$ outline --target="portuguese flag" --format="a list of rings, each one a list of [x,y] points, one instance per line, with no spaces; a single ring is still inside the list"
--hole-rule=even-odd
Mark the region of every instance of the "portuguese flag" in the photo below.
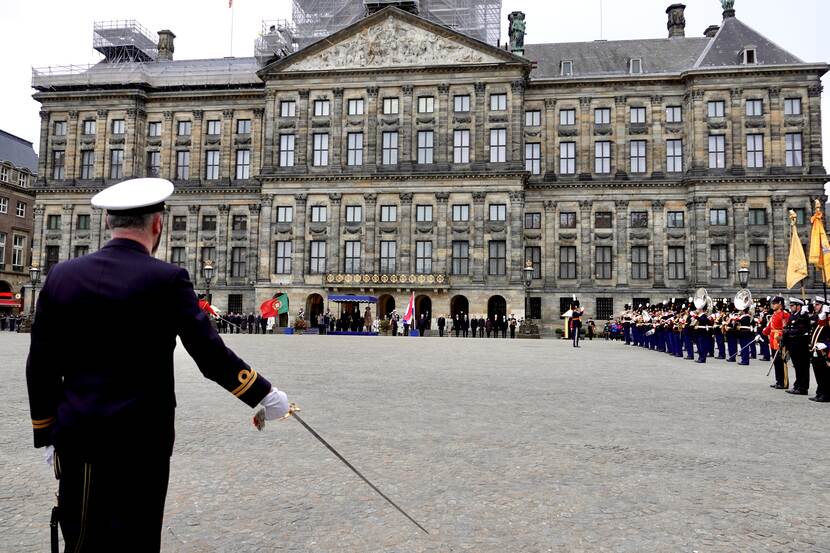
[[[280,314],[288,313],[289,305],[289,300],[287,294],[283,293],[274,298],[267,300],[261,304],[260,309],[262,313],[262,316],[266,318],[275,317]]]

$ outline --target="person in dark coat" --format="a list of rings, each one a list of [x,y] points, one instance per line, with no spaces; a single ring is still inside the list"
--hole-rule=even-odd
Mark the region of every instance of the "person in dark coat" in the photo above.
[[[795,379],[788,393],[799,395],[807,395],[810,385],[810,359],[811,353],[809,346],[812,325],[810,319],[809,306],[805,305],[804,301],[798,298],[790,298],[790,316],[783,331],[783,345],[790,355],[795,373]]]
[[[475,338],[477,334],[478,324],[478,320],[474,315],[470,321],[471,331],[471,337]]]
[[[488,339],[489,337],[490,339],[491,333],[493,330],[493,324],[492,320],[488,317],[485,323],[485,328]]]
[[[511,339],[515,339],[516,329],[518,322],[514,315],[512,313],[511,315],[508,323],[510,330],[510,335]]]
[[[469,317],[465,314],[461,323],[462,325],[462,332],[464,338],[468,337],[470,325]]]
[[[444,335],[444,329],[446,324],[446,320],[444,316],[442,315],[438,317],[437,323],[439,331],[439,337],[443,337]]]
[[[505,315],[501,315],[500,322],[499,321],[502,338],[506,338],[506,336],[508,325],[507,319]]]
[[[38,297],[26,372],[35,448],[46,447],[59,481],[58,503],[60,523],[67,551],[105,551],[158,552],[174,437],[175,390],[173,356],[178,337],[202,373],[252,408],[263,404],[267,421],[279,418],[289,411],[287,397],[225,346],[198,303],[187,270],[154,258],[162,233],[163,202],[173,191],[173,184],[163,179],[132,179],[109,187],[92,198],[93,205],[107,210],[107,225],[113,237],[100,251],[57,264],[52,269]],[[142,314],[165,313],[149,325]]]
[[[478,320],[479,337],[482,338],[484,337],[485,327],[486,322],[483,316],[480,316]]]
[[[426,321],[425,317],[422,313],[418,321],[417,327],[419,334],[419,336],[423,337],[426,329]]]

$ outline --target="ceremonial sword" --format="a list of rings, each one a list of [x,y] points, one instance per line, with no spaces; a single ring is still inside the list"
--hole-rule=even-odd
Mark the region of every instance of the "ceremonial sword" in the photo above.
[[[750,347],[754,344],[758,342],[761,342],[762,340],[760,336],[756,336],[756,338],[754,339],[748,344],[739,350],[739,351],[725,359],[728,361],[735,358],[740,354],[746,349]]]
[[[297,414],[300,409],[296,404],[292,403],[287,414],[283,416],[280,420],[293,417],[307,430],[328,449],[351,470],[378,494],[416,526],[425,533],[429,535],[429,532],[387,496],[362,474],[333,447]],[[265,421],[265,409],[263,408],[256,413],[253,418],[253,423],[256,428],[261,431],[264,427]]]

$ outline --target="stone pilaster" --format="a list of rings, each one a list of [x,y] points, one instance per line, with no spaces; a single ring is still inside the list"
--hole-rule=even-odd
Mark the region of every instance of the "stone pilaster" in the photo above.
[[[438,98],[438,128],[435,137],[435,148],[436,156],[434,161],[438,164],[447,164],[451,162],[452,158],[452,133],[449,127],[449,119],[452,107],[449,104],[449,93],[450,87],[448,83],[443,83],[438,86],[439,97]]]
[[[693,199],[693,221],[690,227],[690,233],[694,232],[693,249],[692,254],[693,258],[697,260],[697,264],[693,279],[695,287],[704,285],[709,283],[711,275],[711,251],[707,233],[708,224],[707,211],[707,199],[698,197]]]
[[[328,272],[340,272],[341,268],[339,263],[340,241],[341,206],[342,198],[341,193],[331,193],[329,196],[329,208],[330,214],[329,233],[326,246],[327,250],[327,259],[326,264]]]
[[[295,199],[292,253],[292,282],[298,284],[303,283],[303,276],[305,272],[305,254],[306,232],[307,204],[307,194],[295,194]]]
[[[579,200],[579,219],[580,235],[578,248],[577,261],[579,267],[577,275],[579,287],[592,285],[596,273],[595,268],[595,258],[592,254],[592,223],[591,219],[592,207],[593,202],[590,200]]]
[[[45,182],[52,179],[51,166],[51,154],[49,150],[48,141],[50,130],[50,115],[48,111],[42,110],[38,113],[41,121],[40,126],[39,150],[38,167],[38,181]],[[65,158],[65,163],[68,162],[68,158]],[[71,138],[67,136],[67,142]]]
[[[261,249],[259,238],[260,234],[261,213],[262,207],[262,203],[252,203],[248,205],[248,236],[247,253],[248,281],[258,281],[262,278],[259,272],[259,261]],[[267,261],[268,256],[265,256]]]
[[[412,207],[413,193],[400,193],[401,216],[400,221],[400,230],[399,234],[400,240],[400,273],[409,274],[412,270],[412,259],[411,244],[413,229]]]
[[[577,147],[577,170],[578,174],[584,177],[590,177],[593,172],[593,162],[594,156],[593,143],[591,133],[591,125],[593,115],[591,111],[591,97],[581,97],[578,118],[579,132],[576,139]]]
[[[785,151],[784,138],[782,134],[783,120],[783,112],[781,102],[781,89],[778,87],[771,87],[768,89],[769,99],[768,106],[769,136],[768,145],[765,144],[765,149],[770,149],[770,158],[767,163],[770,168],[774,168],[773,171],[777,171],[784,167],[785,163]]]
[[[822,142],[821,103],[821,96],[823,88],[821,84],[815,84],[809,87],[808,92],[809,134],[805,145],[809,146],[804,149],[809,151],[809,172],[812,174],[825,174],[825,169],[823,165]]]
[[[544,111],[542,145],[542,172],[546,177],[550,176],[555,178],[555,174],[558,169],[558,141],[557,134],[558,122],[556,116],[556,100],[552,98],[546,98],[544,102],[545,109]]]
[[[733,210],[731,222],[733,227],[734,244],[734,255],[732,258],[734,261],[734,268],[739,268],[741,260],[749,261],[749,254],[747,230],[748,218],[748,212],[746,206],[747,196],[731,196]],[[735,279],[735,270],[730,271],[730,277],[735,285],[739,284]]]
[[[264,124],[263,119],[265,108],[255,108],[253,111],[253,118],[251,124],[251,165],[250,174],[251,178],[258,177],[262,172],[263,160],[265,155],[264,142]]]
[[[364,165],[368,165],[367,170],[373,170],[380,164],[381,148],[378,147],[379,136],[378,125],[379,110],[378,103],[378,86],[371,86],[367,88],[367,99],[366,114],[368,126],[364,146]]]
[[[691,143],[691,152],[693,152],[691,167],[697,171],[705,171],[708,164],[708,138],[706,112],[703,100],[705,93],[701,90],[693,90],[687,98],[688,102],[689,124],[687,124],[687,131],[691,125],[692,132],[690,133]]]
[[[511,157],[508,161],[515,163],[522,163],[524,159],[523,145],[524,141],[524,101],[526,84],[524,80],[515,80],[511,82],[511,88],[512,92],[511,97],[510,131]]]
[[[773,196],[771,200],[771,214],[773,229],[773,236],[777,238],[772,242],[773,270],[773,287],[778,288],[784,288],[786,280],[786,270],[788,255],[788,249],[790,242],[790,226],[786,206],[786,196]]]
[[[556,285],[557,272],[556,263],[556,216],[557,202],[550,200],[544,202],[543,222],[544,226],[543,257],[545,285],[546,288],[554,288]]]
[[[277,103],[275,90],[268,90],[266,93],[266,99],[264,111],[264,133],[263,148],[261,162],[261,167],[273,167],[278,165],[278,161],[276,158],[278,146],[278,140],[275,122],[279,114]]]
[[[163,111],[163,118],[162,141],[160,151],[161,163],[160,176],[171,180],[175,178],[175,150],[174,146],[175,142],[176,124],[172,111]]]
[[[345,165],[347,160],[344,161],[343,135],[344,107],[343,102],[344,88],[333,88],[333,101],[331,107],[331,128],[329,154],[329,163],[333,170],[338,170]]]
[[[258,230],[259,234],[258,247],[258,266],[256,278],[258,282],[267,282],[270,280],[271,256],[273,255],[272,238],[273,211],[272,210],[273,196],[264,194],[260,196],[260,203],[261,209],[260,213]]]
[[[201,279],[201,268],[196,250],[199,242],[199,218],[200,204],[188,205],[187,232],[186,255],[187,263],[186,268],[190,274],[193,282],[196,282]]]
[[[731,108],[728,115],[731,127],[731,166],[728,159],[727,164],[733,174],[742,174],[745,172],[744,157],[744,145],[745,141],[743,129],[743,122],[745,109],[742,109],[743,90],[739,88],[734,88],[730,90]]]
[[[108,120],[108,111],[100,108],[97,112],[96,131],[94,155],[95,161],[94,178],[100,180],[104,179],[108,177],[109,161],[108,156],[107,143],[109,131]]]
[[[364,193],[365,208],[365,223],[364,246],[362,249],[362,260],[361,265],[364,273],[371,272],[377,269],[377,262],[378,256],[376,250],[376,224],[377,194],[373,193]]]
[[[71,252],[73,232],[74,228],[73,213],[73,204],[68,203],[63,205],[61,220],[62,233],[61,238],[61,245],[60,260],[66,260],[72,257]]]
[[[223,112],[222,126],[221,130],[222,134],[220,148],[220,178],[222,182],[227,183],[235,177],[233,163],[233,138],[235,131],[233,125],[234,111],[226,108]]]
[[[399,162],[402,168],[410,167],[414,162],[414,152],[416,145],[414,141],[413,120],[414,120],[413,93],[414,89],[413,85],[406,84],[401,87],[403,96],[402,106],[400,115],[399,138]]]
[[[223,285],[227,285],[228,277],[230,273],[229,246],[229,237],[231,225],[230,216],[230,206],[226,204],[218,205],[219,215],[217,223],[218,227],[217,254],[217,258],[215,266],[217,270],[215,278],[218,284]]]
[[[617,287],[623,287],[627,286],[629,277],[628,260],[629,253],[628,250],[628,208],[629,202],[626,200],[615,200],[616,220],[616,235],[617,241],[615,255],[616,260],[615,266],[617,277]]]
[[[474,283],[483,283],[485,274],[484,267],[485,262],[484,241],[484,227],[486,192],[473,192],[473,206],[474,216],[473,232],[471,248],[471,256],[473,280]]]
[[[627,112],[627,97],[623,96],[616,96],[615,101],[614,118],[615,116],[614,132],[612,158],[616,166],[611,168],[615,178],[627,178],[629,148],[626,142],[627,132],[626,126]]]
[[[40,204],[36,204],[33,208],[33,213],[32,250],[31,254],[32,258],[31,264],[42,269],[45,261],[44,246],[44,216],[45,210],[44,206]]]
[[[190,180],[194,182],[199,182],[204,179],[205,165],[203,162],[201,154],[202,150],[202,142],[203,110],[192,110],[192,118],[190,156]]]
[[[475,106],[473,131],[474,133],[474,144],[473,153],[471,161],[478,164],[489,162],[488,143],[489,138],[485,135],[488,131],[486,109],[486,83],[478,82],[474,84],[475,96]]]
[[[524,279],[522,270],[524,266],[523,238],[522,234],[525,199],[525,192],[510,192],[510,242],[509,268],[508,273],[511,283],[521,284]]]
[[[166,261],[170,259],[169,250],[169,240],[171,231],[171,226],[170,205],[165,205],[162,215],[162,231],[159,243],[159,247],[155,257]],[[104,227],[101,214],[99,213],[97,218],[98,224],[93,227],[93,237],[95,240],[96,234],[99,238]],[[103,210],[95,210],[93,213],[93,224],[96,220],[96,213]],[[217,269],[217,277],[220,271]]]
[[[140,133],[139,110],[135,108],[126,109],[124,156],[124,166],[123,173],[126,178],[136,177],[138,174],[138,167],[140,167],[140,163],[137,156],[138,145]]]
[[[662,96],[657,95],[650,98],[651,113],[650,114],[650,122],[652,131],[651,136],[651,142],[647,147],[647,154],[650,158],[652,174],[659,176],[665,173],[666,153],[666,144],[663,138],[663,127],[665,116],[665,108]]]
[[[91,216],[91,227],[90,253],[94,252],[102,247],[101,239],[101,235],[104,224],[104,211],[101,209],[93,208]],[[165,236],[168,228],[167,221],[163,219],[162,238]]]
[[[451,259],[452,253],[448,245],[448,239],[450,223],[448,216],[448,206],[449,192],[437,192],[435,195],[437,206],[437,246],[435,252],[434,274],[444,274],[449,272],[447,261]]]
[[[665,287],[665,269],[664,254],[666,246],[666,227],[665,204],[664,200],[655,200],[651,202],[652,212],[652,238],[651,245],[653,260],[651,275],[654,288],[661,288]]]
[[[73,182],[79,177],[79,166],[80,162],[78,152],[79,135],[78,130],[78,111],[72,110],[68,112],[69,118],[67,128],[65,159],[65,176],[68,181]],[[51,175],[39,174],[39,179],[42,183],[44,178],[51,178]]]
[[[295,166],[306,169],[309,164],[308,156],[309,142],[312,138],[309,129],[309,89],[301,89],[299,92],[299,100],[297,108],[298,120],[297,135],[295,141]]]

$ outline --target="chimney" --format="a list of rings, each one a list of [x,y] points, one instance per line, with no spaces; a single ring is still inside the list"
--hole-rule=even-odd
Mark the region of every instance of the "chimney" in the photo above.
[[[712,38],[716,35],[720,28],[718,25],[711,25],[705,29],[704,34],[705,37]]]
[[[669,6],[666,10],[668,17],[667,28],[669,32],[669,38],[685,37],[685,18],[684,13],[686,6],[680,2]]]
[[[174,42],[175,36],[173,32],[169,30],[162,30],[158,32],[159,39],[158,46],[158,61],[169,61],[173,60],[174,46]]]

